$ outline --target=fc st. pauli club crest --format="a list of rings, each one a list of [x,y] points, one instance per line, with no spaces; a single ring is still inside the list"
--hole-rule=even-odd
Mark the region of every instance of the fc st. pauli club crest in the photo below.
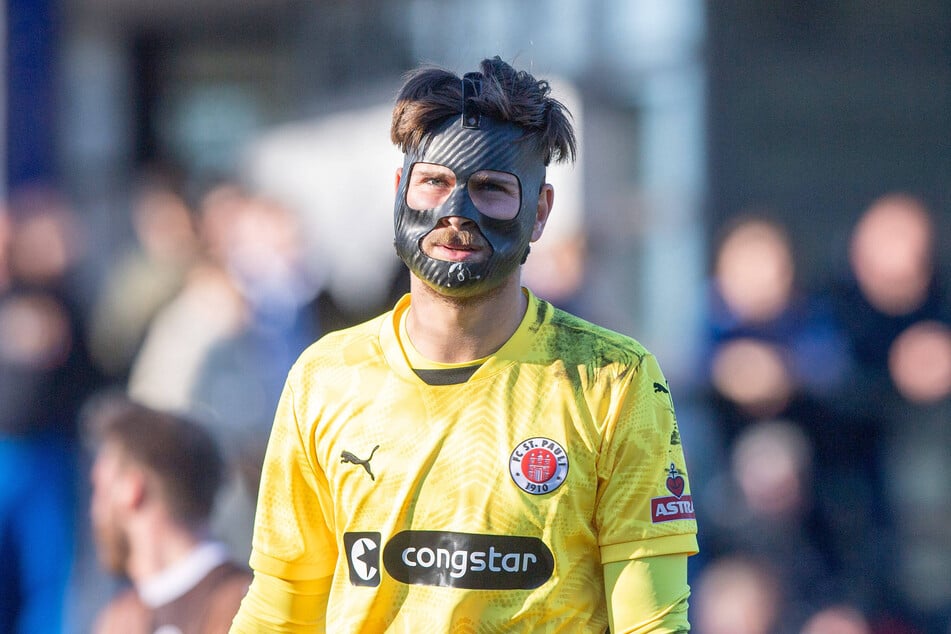
[[[672,462],[666,472],[667,476],[665,484],[667,489],[672,495],[651,499],[651,519],[652,523],[668,522],[673,520],[696,519],[691,495],[684,495],[686,483],[683,476]]]
[[[553,492],[565,482],[569,466],[568,456],[563,447],[555,441],[544,437],[534,437],[523,441],[512,451],[509,462],[510,474],[515,484],[525,492],[535,495],[541,495]]]

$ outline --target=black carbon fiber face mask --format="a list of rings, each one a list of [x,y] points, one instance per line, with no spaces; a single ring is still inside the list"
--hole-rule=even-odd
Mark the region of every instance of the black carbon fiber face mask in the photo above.
[[[458,297],[474,296],[496,287],[525,261],[536,218],[538,197],[545,180],[545,166],[538,152],[531,144],[520,141],[524,132],[517,126],[482,116],[477,118],[476,127],[464,125],[462,117],[451,117],[417,152],[406,154],[395,204],[395,246],[399,256],[416,276],[443,294]],[[473,221],[491,248],[490,256],[481,262],[453,262],[433,259],[422,252],[422,241],[445,217],[461,217]],[[485,214],[486,206],[474,200],[469,178],[486,170],[510,174],[518,178],[520,197],[517,214],[505,219]],[[445,201],[430,209],[413,209],[407,203],[407,190],[413,168],[418,163],[435,164],[449,169],[455,174],[455,184]]]

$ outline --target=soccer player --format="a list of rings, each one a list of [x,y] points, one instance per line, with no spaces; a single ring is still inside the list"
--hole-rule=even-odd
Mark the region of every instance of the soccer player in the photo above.
[[[231,561],[223,545],[209,539],[207,523],[223,471],[222,459],[212,437],[194,422],[133,404],[111,406],[93,418],[93,432],[98,445],[92,471],[92,497],[90,511],[100,561],[110,572],[130,578],[132,586],[113,598],[97,617],[93,630],[94,634],[149,634],[160,632],[187,634],[222,634],[227,631],[252,578],[249,571]]]
[[[696,525],[681,444],[668,386],[654,357],[635,341],[558,310],[521,286],[519,273],[531,243],[542,236],[555,194],[544,178],[550,160],[573,160],[577,146],[567,110],[551,96],[548,84],[495,58],[461,78],[442,69],[422,68],[410,73],[398,96],[390,132],[406,158],[396,174],[395,247],[412,274],[410,292],[390,311],[362,325],[329,334],[305,351],[290,372],[274,424],[263,469],[251,558],[254,578],[231,632],[595,632],[676,632],[688,630],[686,559],[697,550]],[[356,235],[362,220],[358,210],[351,210]]]

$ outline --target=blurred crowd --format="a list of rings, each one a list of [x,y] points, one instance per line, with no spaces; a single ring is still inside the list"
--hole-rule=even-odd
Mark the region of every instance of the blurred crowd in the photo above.
[[[0,555],[5,564],[0,574],[0,631],[9,633],[86,632],[96,612],[126,580],[109,578],[99,570],[89,522],[91,453],[83,430],[117,402],[127,399],[199,422],[211,432],[227,458],[228,472],[212,518],[212,529],[240,561],[247,561],[260,466],[284,377],[297,355],[326,329],[339,327],[361,317],[339,309],[321,289],[318,276],[304,264],[303,237],[296,216],[283,206],[226,180],[210,185],[197,196],[187,196],[172,172],[148,171],[139,181],[126,214],[130,238],[126,249],[106,254],[111,245],[98,242],[86,217],[53,188],[31,187],[13,193],[0,212]],[[95,275],[95,262],[108,259],[104,275]]]
[[[889,193],[860,211],[847,244],[837,245],[848,263],[817,288],[806,287],[796,265],[801,254],[780,221],[765,215],[739,215],[723,230],[711,253],[701,377],[675,394],[700,527],[701,554],[691,559],[692,623],[699,634],[948,634],[951,630],[951,336],[951,299],[939,270],[935,216],[920,199]],[[230,466],[211,524],[238,560],[247,560],[260,464],[285,374],[298,354],[319,335],[369,316],[343,312],[322,289],[320,275],[307,268],[299,219],[288,208],[230,182],[217,183],[190,197],[170,178],[142,177],[127,214],[132,237],[127,251],[111,257],[103,275],[90,274],[88,264],[100,248],[80,212],[56,191],[39,188],[13,193],[0,216],[0,558],[0,632],[85,632],[94,614],[123,584],[99,571],[88,524],[90,458],[83,443],[84,423],[120,395],[159,410],[186,414],[213,432]],[[386,309],[405,288],[399,277],[378,310]]]
[[[703,360],[704,368],[693,408],[680,415],[696,500],[702,550],[693,575],[695,629],[702,634],[907,634],[951,632],[951,425],[951,305],[937,259],[936,218],[921,199],[893,192],[874,201],[857,220],[842,251],[849,266],[830,272],[819,289],[806,289],[798,270],[796,246],[780,221],[761,215],[738,217],[723,231],[713,251]]]

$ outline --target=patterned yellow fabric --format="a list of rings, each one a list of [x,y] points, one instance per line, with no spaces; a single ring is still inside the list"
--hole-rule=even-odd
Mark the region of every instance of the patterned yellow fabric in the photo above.
[[[408,365],[398,334],[400,317],[409,307],[408,295],[390,312],[360,326],[329,334],[304,352],[289,375],[274,424],[263,473],[251,560],[254,570],[292,581],[334,576],[326,610],[328,632],[604,632],[607,620],[602,563],[697,551],[696,529],[682,449],[667,384],[654,358],[632,339],[593,325],[552,307],[526,291],[530,305],[516,334],[463,385],[431,386],[420,380]]]

